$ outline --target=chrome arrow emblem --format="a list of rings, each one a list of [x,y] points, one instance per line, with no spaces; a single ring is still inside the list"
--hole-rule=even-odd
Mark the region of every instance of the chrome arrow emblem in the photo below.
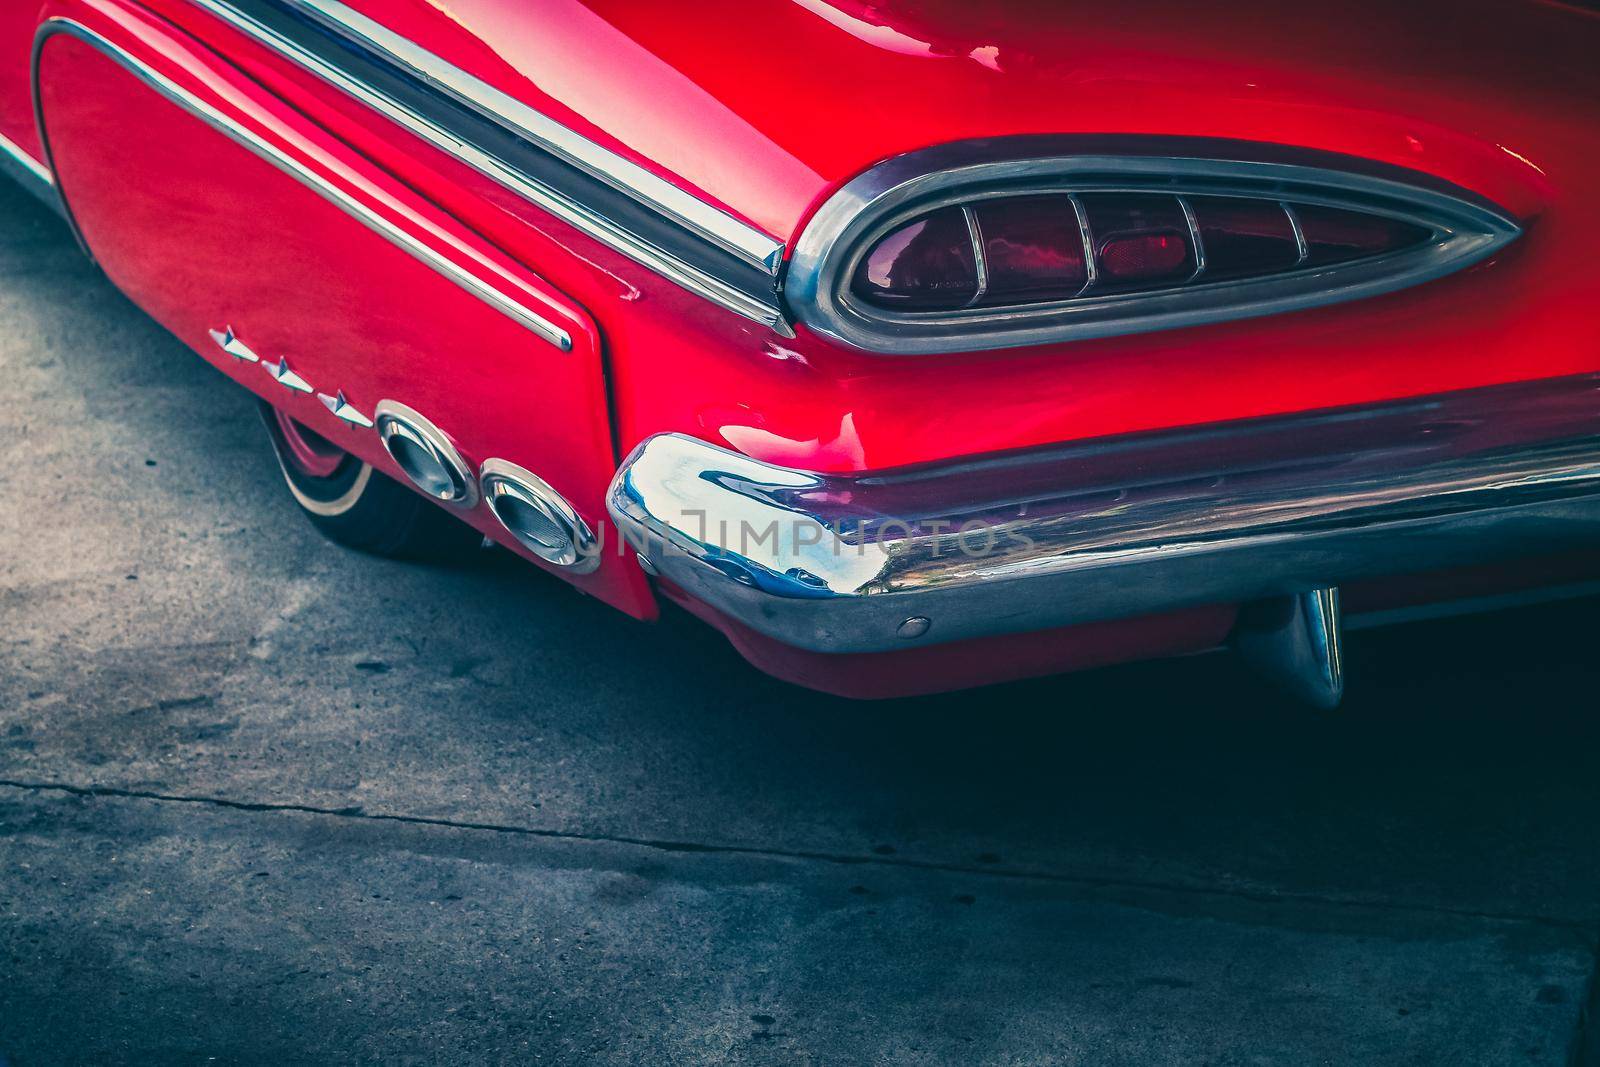
[[[321,393],[317,394],[318,399],[334,416],[354,426],[371,429],[373,422],[360,411],[348,402],[341,389],[335,396]]]
[[[208,331],[215,343],[225,352],[239,361],[253,363],[259,363],[259,357],[250,348],[237,338],[230,325],[222,330],[212,329]]]
[[[304,393],[309,393],[313,391],[312,386],[304,379],[289,368],[286,358],[281,357],[276,363],[262,361],[261,365],[278,383],[291,390]]]

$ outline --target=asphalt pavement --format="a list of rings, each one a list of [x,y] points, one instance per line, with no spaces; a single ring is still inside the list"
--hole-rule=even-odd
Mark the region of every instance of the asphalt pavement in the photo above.
[[[286,495],[250,399],[135,308],[83,259],[53,214],[0,181],[0,1064],[380,1063],[1551,1064],[1583,1062],[1600,920],[1600,673],[1593,600],[1351,635],[1346,707],[1324,715],[1280,702],[1223,655],[1153,663],[912,701],[856,704],[788,687],[749,668],[716,634],[678,613],[653,626],[633,622],[500,552],[435,567],[370,559],[323,542]]]

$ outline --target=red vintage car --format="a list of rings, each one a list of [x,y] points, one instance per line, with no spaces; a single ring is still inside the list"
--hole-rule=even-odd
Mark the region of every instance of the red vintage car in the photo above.
[[[899,0],[17,0],[0,9],[0,158],[62,212],[109,279],[204,358],[260,397],[292,497],[334,541],[389,554],[446,549],[469,527],[641,620],[670,599],[719,629],[762,669],[821,690],[865,697],[917,693],[1139,658],[1231,647],[1308,701],[1330,707],[1342,692],[1341,628],[1594,588],[1600,481],[1600,10],[1553,0],[1360,0],[1353,4]]]

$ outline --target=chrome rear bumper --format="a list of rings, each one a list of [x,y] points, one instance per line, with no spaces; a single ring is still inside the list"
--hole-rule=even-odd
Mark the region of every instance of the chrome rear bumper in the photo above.
[[[821,652],[866,652],[1145,614],[1200,604],[1242,602],[1301,593],[1356,579],[1600,546],[1600,375],[1481,389],[1388,404],[1137,435],[882,473],[823,476],[775,466],[678,434],[646,439],[624,462],[608,494],[612,517],[652,570],[723,613],[780,641]]]

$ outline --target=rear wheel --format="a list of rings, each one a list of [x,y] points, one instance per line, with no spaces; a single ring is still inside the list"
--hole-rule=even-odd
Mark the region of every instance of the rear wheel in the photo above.
[[[480,540],[477,532],[427,500],[262,400],[261,413],[289,490],[309,520],[329,539],[347,547],[379,555],[404,558],[438,558],[457,555],[472,548]]]

